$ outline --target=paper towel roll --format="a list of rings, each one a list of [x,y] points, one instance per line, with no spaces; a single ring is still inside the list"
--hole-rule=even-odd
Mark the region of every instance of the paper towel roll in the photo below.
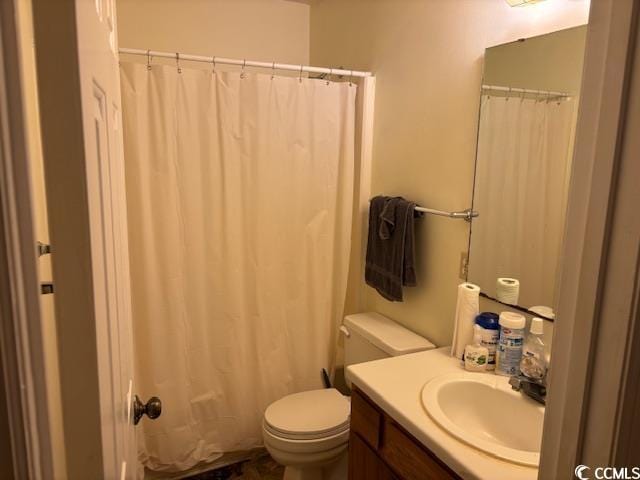
[[[473,327],[475,323],[475,318],[479,312],[479,300],[480,288],[476,285],[469,283],[463,283],[458,286],[458,290],[455,319],[454,331],[451,350],[451,355],[461,359],[463,355],[466,345],[471,344],[473,340]]]
[[[496,297],[498,301],[508,304],[513,305],[517,305],[519,296],[519,281],[514,278],[501,277],[497,279],[496,286]]]

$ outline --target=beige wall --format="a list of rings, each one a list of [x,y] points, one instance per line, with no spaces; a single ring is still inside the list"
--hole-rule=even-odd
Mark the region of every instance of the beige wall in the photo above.
[[[372,71],[377,75],[372,183],[372,194],[403,195],[429,207],[448,210],[459,210],[469,207],[471,202],[479,97],[484,49],[489,46],[586,23],[589,2],[578,0],[557,0],[526,7],[511,8],[502,0],[369,0],[322,0],[313,4],[311,16],[311,62],[315,65],[338,66]],[[430,216],[418,221],[417,239],[419,286],[408,290],[405,303],[389,303],[367,287],[366,308],[376,310],[393,318],[439,345],[451,344],[460,253],[467,250],[469,229],[465,222]]]
[[[274,61],[297,64],[309,64],[309,24],[310,8],[308,4],[284,0],[117,0],[119,43],[121,47],[145,49],[266,61]]]

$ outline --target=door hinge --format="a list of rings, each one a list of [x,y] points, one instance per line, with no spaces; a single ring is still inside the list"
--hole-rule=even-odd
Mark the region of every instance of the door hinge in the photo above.
[[[468,252],[461,252],[460,257],[459,274],[459,278],[465,281],[467,281],[468,273]]]
[[[38,255],[39,257],[44,255],[51,254],[51,246],[50,244],[46,244],[39,241],[37,243],[37,249]]]
[[[45,282],[41,282],[41,294],[45,295],[46,294],[53,294],[54,292],[54,285],[52,281],[47,281]]]

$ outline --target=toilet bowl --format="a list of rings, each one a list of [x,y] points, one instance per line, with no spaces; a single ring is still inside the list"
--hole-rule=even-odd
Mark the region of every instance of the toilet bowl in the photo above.
[[[349,399],[341,394],[335,389],[327,389],[307,391],[286,396],[270,405],[265,412],[263,423],[263,438],[265,446],[275,461],[285,466],[285,480],[341,480],[346,478],[346,457],[348,444],[350,407]]]
[[[285,480],[347,480],[347,453],[349,432],[350,400],[332,388],[291,394],[273,403],[266,409],[263,421],[263,437],[265,446],[275,461],[285,466]],[[370,312],[346,316],[341,331],[344,336],[345,366],[435,348],[432,343],[378,313]],[[347,385],[351,385],[346,371]]]

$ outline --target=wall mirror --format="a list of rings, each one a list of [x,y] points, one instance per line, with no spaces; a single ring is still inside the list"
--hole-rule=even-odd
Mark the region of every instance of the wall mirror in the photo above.
[[[586,31],[586,25],[488,48],[485,52],[484,69],[481,95],[473,207],[481,215],[472,222],[467,280],[479,285],[484,295],[508,305],[515,305],[553,320],[556,300],[573,146],[582,73]]]

